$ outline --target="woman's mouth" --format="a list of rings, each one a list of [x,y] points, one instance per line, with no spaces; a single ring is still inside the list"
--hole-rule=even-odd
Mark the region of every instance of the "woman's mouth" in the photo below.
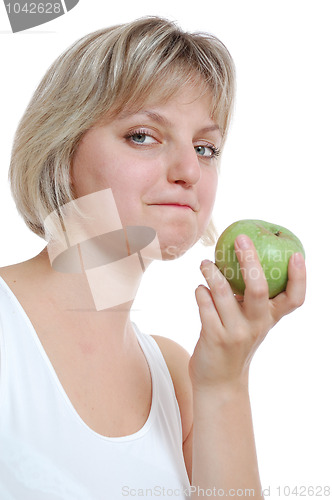
[[[195,211],[193,207],[192,206],[188,204],[176,203],[154,203],[149,205],[149,206],[153,206],[170,207],[170,208],[173,207],[182,210],[188,210]]]

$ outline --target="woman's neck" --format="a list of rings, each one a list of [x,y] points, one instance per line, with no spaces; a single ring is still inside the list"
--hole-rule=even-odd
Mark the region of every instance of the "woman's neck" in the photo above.
[[[114,343],[121,343],[133,334],[130,318],[130,311],[143,274],[142,268],[134,258],[128,260],[118,261],[117,266],[106,265],[89,272],[84,271],[72,273],[68,272],[61,272],[54,270],[51,264],[46,246],[41,253],[29,261],[29,272],[34,282],[38,281],[41,287],[50,297],[60,314],[64,312],[75,318],[80,318],[80,323],[87,326],[93,335],[112,336]]]

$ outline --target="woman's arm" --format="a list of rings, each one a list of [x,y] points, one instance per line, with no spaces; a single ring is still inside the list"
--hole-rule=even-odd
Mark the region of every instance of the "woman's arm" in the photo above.
[[[153,335],[162,353],[170,373],[172,379],[177,400],[181,416],[183,445],[183,453],[189,480],[191,483],[192,465],[192,437],[193,415],[193,408],[192,385],[188,369],[190,358],[190,354],[180,345],[174,341],[165,337]]]
[[[268,299],[268,287],[253,244],[250,239],[241,235],[235,242],[236,251],[244,277],[246,288],[243,303],[236,300],[228,283],[212,262],[203,262],[201,268],[209,288],[201,285],[196,291],[196,297],[199,308],[202,325],[200,337],[190,362],[190,375],[193,386],[193,423],[192,440],[193,451],[192,480],[193,498],[201,498],[205,489],[205,497],[212,489],[215,497],[228,495],[235,499],[247,496],[257,499],[262,499],[255,445],[248,388],[249,367],[252,358],[257,348],[271,328],[283,316],[301,305],[305,297],[305,270],[304,261],[301,255],[292,256],[289,265],[287,290],[273,299]]]
[[[222,390],[217,395],[212,392],[194,393],[193,459],[192,472],[192,498],[198,498],[202,496],[202,489],[208,496],[207,490],[215,490],[214,497],[228,496],[236,499],[246,497],[261,499],[261,488],[256,453],[248,390],[245,386]]]

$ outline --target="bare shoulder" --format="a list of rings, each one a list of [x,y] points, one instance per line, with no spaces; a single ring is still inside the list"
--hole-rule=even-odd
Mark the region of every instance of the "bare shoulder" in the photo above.
[[[14,292],[24,292],[34,286],[37,291],[44,279],[45,274],[45,270],[49,265],[46,247],[41,253],[27,260],[2,267],[0,267],[0,276]]]
[[[19,278],[21,274],[22,265],[20,262],[19,264],[15,264],[2,267],[0,267],[0,276],[9,286],[13,283],[17,283],[16,282]]]
[[[28,282],[34,282],[28,279],[29,277],[29,267],[28,262],[20,262],[22,263],[13,264],[8,266],[0,267],[0,276],[13,291],[14,293],[24,291],[26,287]]]
[[[168,366],[174,366],[175,369],[179,368],[178,363],[188,366],[190,355],[186,349],[185,349],[179,344],[173,340],[166,337],[156,335],[152,335],[161,350],[166,362]]]
[[[43,310],[46,297],[45,288],[43,281],[43,276],[33,265],[33,261],[31,260],[3,267],[0,267],[0,276],[13,293],[30,318],[32,318],[31,314],[36,311],[38,317],[41,310]]]
[[[171,376],[180,410],[182,422],[183,438],[184,442],[191,430],[193,418],[192,407],[192,386],[189,374],[189,366],[190,354],[180,345],[176,342],[168,338],[160,336],[153,335],[153,337],[157,343],[163,355]]]

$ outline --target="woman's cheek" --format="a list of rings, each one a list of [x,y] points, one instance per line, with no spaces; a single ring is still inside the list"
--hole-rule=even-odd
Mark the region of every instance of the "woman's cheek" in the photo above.
[[[200,188],[199,194],[200,198],[200,204],[202,208],[204,207],[208,215],[211,215],[215,202],[218,184],[218,176],[217,172],[213,172],[205,178]]]

